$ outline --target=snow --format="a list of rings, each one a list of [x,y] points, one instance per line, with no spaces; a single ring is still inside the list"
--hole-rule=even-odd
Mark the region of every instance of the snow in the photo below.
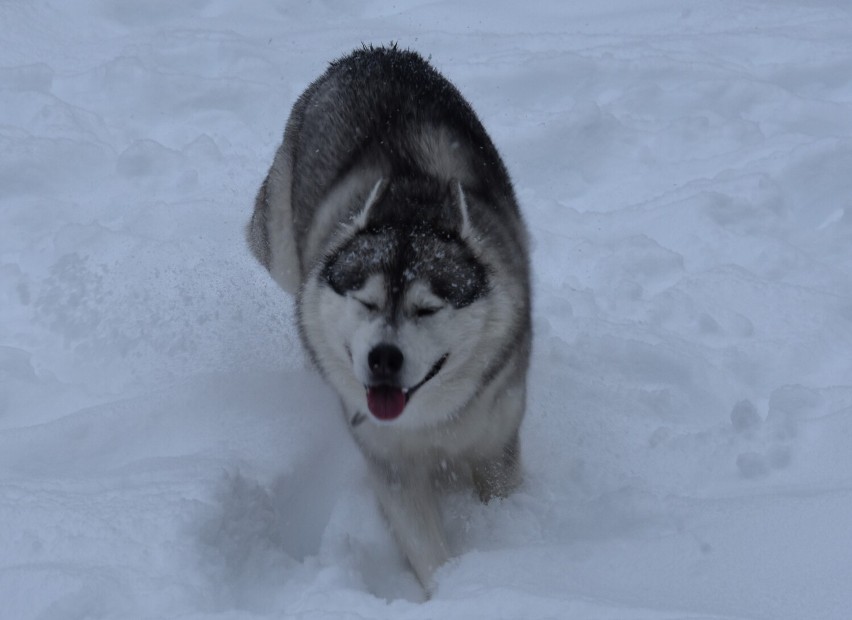
[[[111,618],[327,618],[843,619],[852,607],[852,119],[852,8],[846,2],[611,0],[583,3],[344,2],[9,0],[0,5],[0,615],[4,620]],[[292,324],[292,304],[249,255],[241,233],[295,97],[334,58],[365,42],[392,41],[420,50],[469,97],[508,163],[533,236],[535,346],[522,444],[526,482],[512,498],[484,506],[465,494],[447,498],[445,520],[456,558],[438,572],[436,595],[426,602],[387,531],[367,484],[363,463],[342,426],[335,396],[307,365]]]

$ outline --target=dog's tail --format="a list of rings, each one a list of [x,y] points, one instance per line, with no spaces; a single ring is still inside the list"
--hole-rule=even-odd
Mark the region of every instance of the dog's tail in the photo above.
[[[292,168],[287,139],[275,155],[275,160],[256,197],[254,210],[246,229],[246,235],[249,247],[256,258],[270,273],[275,281],[287,292],[294,295],[298,290],[300,278],[300,268],[293,230],[293,219],[290,195]]]

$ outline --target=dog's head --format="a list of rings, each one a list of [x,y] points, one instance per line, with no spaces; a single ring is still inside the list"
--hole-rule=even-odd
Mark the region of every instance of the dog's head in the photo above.
[[[479,252],[470,221],[465,194],[460,184],[405,180],[377,181],[352,225],[306,281],[300,306],[300,327],[319,368],[338,390],[351,409],[361,414],[352,421],[357,424],[369,415],[375,420],[415,427],[432,424],[456,413],[474,394],[485,363],[483,345],[495,336],[489,331],[501,313],[494,310],[492,271]]]

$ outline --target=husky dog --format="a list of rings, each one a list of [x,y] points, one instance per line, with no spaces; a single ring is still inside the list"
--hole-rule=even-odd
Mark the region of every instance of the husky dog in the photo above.
[[[280,286],[295,295],[301,340],[320,371],[340,396],[347,425],[366,458],[379,501],[395,536],[421,583],[431,592],[434,571],[449,558],[438,500],[439,492],[458,481],[467,482],[483,500],[505,496],[520,482],[518,430],[525,410],[525,389],[531,338],[527,234],[505,166],[473,110],[457,90],[418,54],[393,47],[364,48],[336,61],[296,100],[270,171],[259,191],[247,233],[251,250]]]

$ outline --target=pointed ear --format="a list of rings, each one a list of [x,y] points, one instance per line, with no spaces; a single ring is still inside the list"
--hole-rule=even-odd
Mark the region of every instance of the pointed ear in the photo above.
[[[455,214],[458,219],[458,232],[462,238],[467,238],[471,236],[472,232],[469,215],[467,202],[463,188],[460,181],[454,179],[450,181],[450,195],[451,203],[455,211]]]
[[[361,211],[353,218],[352,225],[356,228],[365,228],[368,221],[371,208],[379,199],[387,186],[383,177],[380,177],[373,186],[369,194]]]

